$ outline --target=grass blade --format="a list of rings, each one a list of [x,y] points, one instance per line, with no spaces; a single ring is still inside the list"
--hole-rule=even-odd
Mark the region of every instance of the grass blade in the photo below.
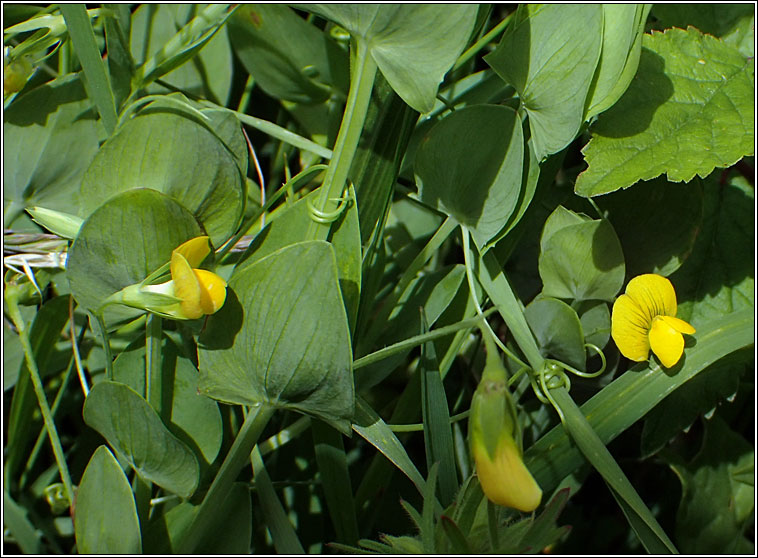
[[[448,403],[436,356],[434,342],[426,342],[422,347],[419,371],[421,378],[421,398],[427,466],[438,463],[439,471],[439,492],[442,506],[446,507],[452,502],[458,489],[452,431]],[[427,325],[425,316],[422,308],[422,334],[426,329]]]
[[[84,4],[60,4],[60,9],[66,23],[70,37],[86,78],[85,86],[101,117],[104,126],[109,136],[114,131],[117,121],[117,116],[113,93],[100,52],[97,46],[91,23]]]
[[[261,453],[256,445],[252,452],[251,457],[254,470],[255,487],[263,510],[263,514],[277,552],[281,554],[306,554],[290,522],[274,489],[270,478],[265,468]]]
[[[565,426],[574,441],[587,459],[602,476],[611,489],[634,530],[647,550],[653,554],[678,553],[675,547],[616,462],[565,388],[560,387],[550,392],[563,413]]]
[[[353,495],[344,447],[340,433],[330,426],[318,420],[312,420],[311,424],[316,458],[329,512],[336,531],[339,542],[350,544],[356,544],[359,537],[358,526],[353,499]]]

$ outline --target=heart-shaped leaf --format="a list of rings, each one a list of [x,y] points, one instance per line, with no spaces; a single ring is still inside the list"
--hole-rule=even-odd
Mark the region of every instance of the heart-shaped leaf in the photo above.
[[[346,313],[339,287],[337,265],[332,247],[325,241],[307,241],[284,247],[233,274],[228,284],[227,301],[221,310],[209,318],[206,328],[199,340],[199,392],[222,401],[246,405],[267,404],[293,409],[322,418],[348,433],[354,406],[354,391],[351,344]]]

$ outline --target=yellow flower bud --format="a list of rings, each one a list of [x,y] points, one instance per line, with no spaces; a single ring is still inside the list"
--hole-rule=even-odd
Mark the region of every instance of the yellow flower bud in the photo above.
[[[471,447],[480,484],[486,497],[495,504],[520,510],[526,512],[530,512],[537,508],[541,501],[542,491],[526,467],[522,459],[521,436],[515,407],[506,383],[507,374],[487,333],[483,333],[487,347],[487,361],[482,378],[472,400],[469,422],[469,431]]]

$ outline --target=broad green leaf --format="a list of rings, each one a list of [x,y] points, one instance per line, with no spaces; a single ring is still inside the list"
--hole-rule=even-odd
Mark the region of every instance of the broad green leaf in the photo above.
[[[521,5],[515,19],[507,29],[495,51],[485,57],[485,61],[508,83],[518,91],[524,109],[529,117],[529,125],[537,159],[541,161],[548,155],[560,151],[576,137],[584,120],[585,103],[601,53],[603,30],[603,10],[601,5],[593,4],[577,5],[561,4]]]
[[[215,246],[220,246],[235,232],[244,211],[245,195],[245,184],[234,154],[216,135],[203,125],[187,117],[165,110],[159,112],[145,112],[123,123],[116,133],[101,147],[83,178],[80,193],[82,201],[81,216],[85,217],[113,195],[135,188],[150,188],[169,195],[195,214],[206,230]]]
[[[648,182],[640,182],[633,188],[614,192],[598,199],[598,204],[617,233],[623,250],[628,276],[632,277],[645,273],[656,273],[667,277],[680,267],[692,251],[693,246],[702,226],[703,212],[703,190],[698,178],[689,183],[671,183],[660,177]]]
[[[337,259],[339,281],[350,325],[351,331],[354,327],[360,296],[361,268],[362,264],[358,212],[355,201],[355,191],[350,187],[347,195],[352,198],[343,214],[332,226],[330,239]],[[307,204],[317,199],[318,191],[313,191],[297,201],[291,206],[284,209],[257,235],[235,267],[235,273],[240,272],[264,257],[280,249],[302,241],[305,237],[312,218]]]
[[[631,82],[637,70],[642,46],[642,39],[648,14],[651,8],[651,4],[602,4],[603,14],[603,39],[601,55],[588,97],[586,118],[588,119],[608,109],[621,97]]]
[[[730,313],[745,309],[754,309],[755,281],[754,275],[755,259],[754,188],[742,178],[732,178],[722,185],[718,177],[714,176],[703,181],[704,193],[703,207],[704,211],[703,224],[691,253],[685,264],[670,277],[677,290],[679,303],[677,316],[691,323],[694,327]]]
[[[689,463],[674,461],[670,464],[682,483],[682,497],[677,514],[675,535],[682,551],[688,553],[733,554],[754,553],[755,543],[747,537],[752,533],[750,516],[754,511],[755,492],[753,487],[735,481],[732,477],[737,470],[754,462],[754,449],[750,443],[737,433],[731,430],[721,417],[717,416],[707,422],[703,445],[696,457]]]
[[[349,326],[338,284],[338,271],[333,249],[324,241],[310,241],[287,246],[233,274],[228,284],[226,304],[210,318],[199,342],[199,392],[222,401],[247,405],[265,403],[314,415],[344,429],[354,413],[354,392]]]
[[[232,67],[232,55],[226,31],[223,27],[216,34],[191,61],[182,65],[163,76],[162,80],[186,92],[207,98],[222,105],[226,104],[231,89]],[[143,63],[161,49],[204,5],[178,4],[148,4],[140,5],[131,16],[130,46],[132,55],[137,63]],[[166,91],[161,86],[151,86],[149,90]]]
[[[204,231],[190,212],[170,197],[152,189],[134,189],[114,197],[94,211],[85,221],[69,252],[67,263],[67,274],[74,296],[79,304],[90,311],[96,311],[107,297],[129,285],[140,282],[161,266],[169,262],[173,250],[188,239],[203,235]],[[137,311],[123,307],[108,306],[105,315],[114,319],[134,316]],[[143,238],[143,243],[134,241]]]
[[[546,221],[540,242],[539,273],[543,283],[543,295],[552,297],[577,300],[601,300],[612,301],[623,285],[625,269],[623,251],[613,228],[607,220],[593,220],[559,206]]]
[[[463,51],[473,30],[477,9],[476,5],[453,4],[444,6],[426,4],[305,4],[296,6],[313,12],[333,21],[346,29],[355,37],[365,42],[378,67],[391,86],[403,100],[420,113],[428,112],[433,108],[438,88],[445,75]]]
[[[161,348],[163,386],[154,389],[160,389],[165,403],[170,402],[170,412],[165,415],[171,418],[167,426],[174,435],[194,450],[199,460],[206,466],[214,462],[220,449],[223,436],[221,415],[216,402],[197,393],[197,370],[191,361],[181,355],[176,346],[168,338],[164,338]],[[121,353],[113,363],[113,379],[129,386],[138,393],[145,393],[145,339],[141,336]]]
[[[218,513],[212,520],[212,524],[208,528],[204,537],[199,543],[195,552],[199,554],[240,555],[250,552],[253,521],[252,505],[249,484],[239,482],[233,484]],[[144,536],[145,553],[158,554],[168,554],[175,553],[182,534],[190,525],[199,507],[188,502],[183,502],[163,514],[155,514],[149,523]]]
[[[418,149],[415,162],[415,176],[423,202],[449,215],[470,231],[478,247],[482,249],[502,230],[518,206],[521,190],[524,155],[524,143],[520,122],[514,110],[504,106],[488,105],[476,105],[453,112],[436,125],[429,133]]]
[[[583,150],[589,168],[578,176],[574,190],[579,196],[590,197],[629,187],[640,180],[649,180],[665,173],[671,182],[688,182],[696,175],[704,178],[717,167],[728,167],[754,151],[754,76],[752,60],[746,58],[737,50],[710,36],[691,28],[687,30],[672,29],[643,36],[643,49],[637,74],[624,96],[598,119],[592,130],[593,137]]]
[[[198,462],[192,451],[166,428],[156,413],[143,398],[127,385],[107,380],[103,380],[92,387],[85,401],[83,416],[86,424],[99,432],[109,443],[135,470],[142,477],[184,498],[189,498],[197,486],[199,474]]]
[[[123,470],[106,446],[99,446],[86,467],[77,491],[75,525],[77,551],[81,554],[140,554],[142,550],[140,525],[133,493]]]
[[[525,312],[526,319],[540,346],[543,356],[554,358],[581,370],[585,370],[586,356],[584,346],[584,335],[581,322],[575,310],[567,304],[557,299],[550,297],[537,297],[526,307]]]
[[[745,57],[753,57],[755,40],[754,19],[755,12],[753,6],[748,3],[738,4],[716,3],[711,4],[665,3],[654,4],[653,13],[663,27],[676,27],[684,29],[691,25],[703,32],[719,38],[726,43],[739,49]]]
[[[230,19],[227,26],[232,47],[247,71],[267,94],[273,97],[299,103],[319,103],[327,100],[334,90],[346,97],[349,84],[347,53],[325,32],[307,22],[286,5],[270,4],[248,4],[240,7]]]
[[[78,207],[78,186],[83,174],[98,149],[98,138],[95,115],[78,75],[70,74],[46,83],[18,97],[4,113],[3,131],[4,139],[3,157],[12,164],[3,165],[4,227],[10,228],[26,206],[39,206],[76,214]]]
[[[602,301],[588,301],[579,306],[578,312],[584,334],[584,342],[593,344],[601,349],[606,346],[610,338],[611,323],[610,320],[610,313],[608,304]]]

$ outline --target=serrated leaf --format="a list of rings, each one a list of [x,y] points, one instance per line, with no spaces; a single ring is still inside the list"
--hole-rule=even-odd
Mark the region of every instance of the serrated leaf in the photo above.
[[[584,120],[585,102],[600,57],[603,22],[603,14],[601,5],[544,4],[546,5],[520,5],[515,21],[509,26],[495,51],[485,57],[485,61],[508,83],[514,86],[519,93],[522,105],[528,115],[535,154],[540,161],[550,154],[558,152],[575,138]]]
[[[676,287],[679,301],[677,316],[687,321],[697,328],[701,325],[725,315],[745,309],[754,309],[755,282],[754,278],[755,262],[754,188],[740,177],[730,179],[722,185],[718,177],[713,176],[703,181],[704,193],[703,207],[704,211],[703,223],[691,254],[682,266],[670,278]]]
[[[753,508],[754,500],[754,488],[731,480],[731,473],[754,461],[754,450],[750,443],[729,428],[722,418],[717,416],[707,422],[703,445],[697,456],[690,463],[670,463],[682,483],[682,497],[676,519],[676,538],[683,553],[729,554],[754,553],[754,543],[745,536],[743,526]]]
[[[665,173],[671,182],[689,181],[696,175],[705,177],[717,167],[729,166],[754,151],[754,82],[753,63],[734,48],[693,28],[687,30],[672,29],[643,36],[643,49],[637,74],[624,96],[610,109],[601,115],[592,130],[593,137],[583,150],[589,168],[578,176],[574,192],[587,198],[628,187],[640,180],[648,180]]]
[[[140,554],[142,550],[140,527],[134,496],[128,481],[118,462],[105,446],[100,446],[94,453],[85,470],[78,488],[76,499],[75,527],[77,550],[79,554]]]

